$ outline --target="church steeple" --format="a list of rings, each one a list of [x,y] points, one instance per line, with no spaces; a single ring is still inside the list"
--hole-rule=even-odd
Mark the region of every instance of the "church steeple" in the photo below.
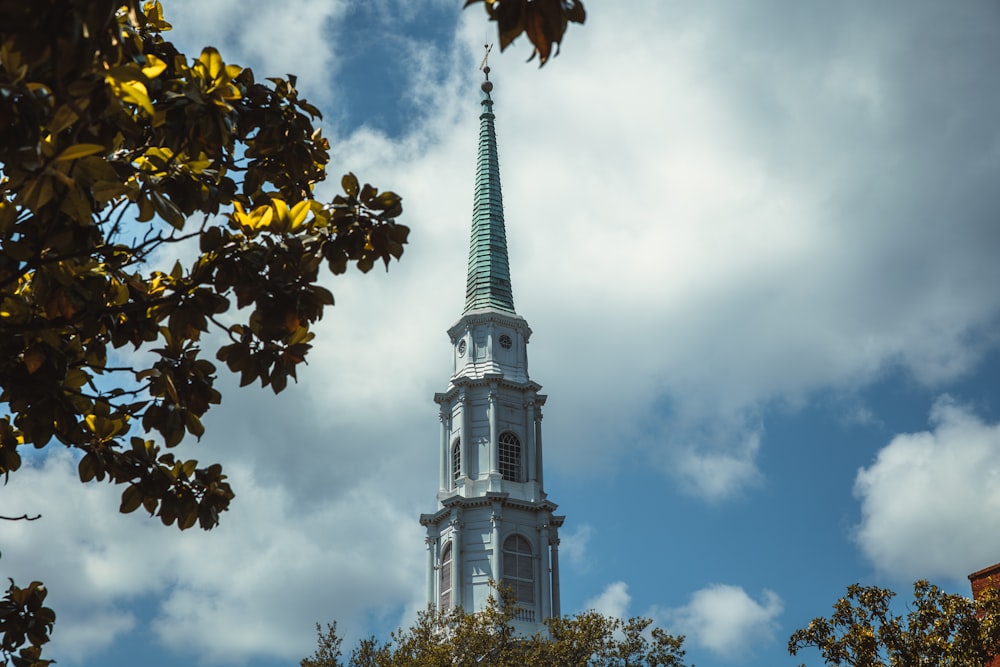
[[[489,69],[484,62],[483,92],[468,274],[466,306],[458,322],[448,330],[453,352],[453,368],[446,390],[433,396],[439,406],[438,483],[436,512],[419,517],[427,532],[427,601],[442,610],[457,606],[473,612],[484,609],[493,590],[490,582],[510,587],[516,602],[515,629],[524,636],[545,631],[543,619],[560,615],[558,533],[565,517],[554,515],[557,505],[548,499],[543,486],[542,410],[547,398],[528,374],[527,344],[532,332],[525,320],[514,311],[504,224]]]
[[[481,87],[483,93],[481,113],[471,239],[469,257],[465,312],[483,308],[494,308],[513,314],[514,308],[508,259],[496,138],[494,125],[493,102],[490,94],[494,86],[489,80],[490,67],[484,66],[485,79]]]

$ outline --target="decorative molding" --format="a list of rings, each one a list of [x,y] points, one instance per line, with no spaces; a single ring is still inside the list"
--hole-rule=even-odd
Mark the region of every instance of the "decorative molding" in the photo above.
[[[488,492],[482,496],[468,497],[454,495],[441,501],[443,507],[434,514],[420,514],[420,524],[426,526],[439,525],[446,519],[452,516],[451,511],[455,509],[466,510],[478,508],[489,507],[495,502],[499,501],[501,507],[532,512],[537,514],[551,512],[557,509],[558,505],[548,500],[535,501],[512,498],[508,492]],[[560,527],[566,517],[551,516],[550,527]]]
[[[460,320],[447,331],[452,345],[456,344],[463,332],[471,331],[475,326],[497,324],[513,329],[524,337],[524,342],[528,343],[532,331],[526,320],[519,315],[504,312],[488,308],[484,308],[471,311],[462,316]]]
[[[451,385],[446,392],[436,393],[434,399],[436,403],[441,404],[457,400],[462,401],[468,401],[468,396],[461,396],[462,390],[478,388],[489,388],[492,383],[496,383],[497,390],[524,392],[536,392],[542,386],[534,381],[520,382],[510,381],[498,374],[490,374],[480,378],[456,377],[451,381]],[[546,396],[535,394],[535,408],[544,405]]]

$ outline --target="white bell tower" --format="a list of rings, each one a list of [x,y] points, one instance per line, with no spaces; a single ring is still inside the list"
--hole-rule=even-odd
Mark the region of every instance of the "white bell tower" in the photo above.
[[[546,398],[528,375],[527,346],[532,329],[514,310],[510,278],[500,184],[489,67],[484,67],[483,94],[465,310],[459,321],[447,331],[453,347],[453,370],[446,391],[434,395],[440,408],[439,479],[436,513],[421,515],[420,521],[427,529],[427,602],[443,609],[459,606],[470,613],[484,608],[491,592],[489,581],[502,582],[514,591],[518,605],[514,628],[525,636],[544,629],[543,618],[560,615],[558,530],[566,517],[553,515],[558,506],[547,499],[543,484],[542,411]]]

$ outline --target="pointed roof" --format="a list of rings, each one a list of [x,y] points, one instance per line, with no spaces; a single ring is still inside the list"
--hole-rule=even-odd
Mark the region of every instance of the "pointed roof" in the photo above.
[[[468,271],[465,313],[476,309],[491,308],[514,313],[513,301],[506,241],[496,139],[494,125],[493,102],[490,96],[493,85],[488,79],[489,67],[483,67],[487,78],[482,85],[483,93],[477,164],[477,170]]]

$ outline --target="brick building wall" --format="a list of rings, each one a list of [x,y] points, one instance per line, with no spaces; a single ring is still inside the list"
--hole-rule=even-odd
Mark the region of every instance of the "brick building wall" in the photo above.
[[[996,564],[968,575],[972,589],[973,599],[978,599],[985,590],[992,588],[1000,588],[1000,563]],[[1000,657],[996,657],[990,663],[988,667],[1000,667]]]

